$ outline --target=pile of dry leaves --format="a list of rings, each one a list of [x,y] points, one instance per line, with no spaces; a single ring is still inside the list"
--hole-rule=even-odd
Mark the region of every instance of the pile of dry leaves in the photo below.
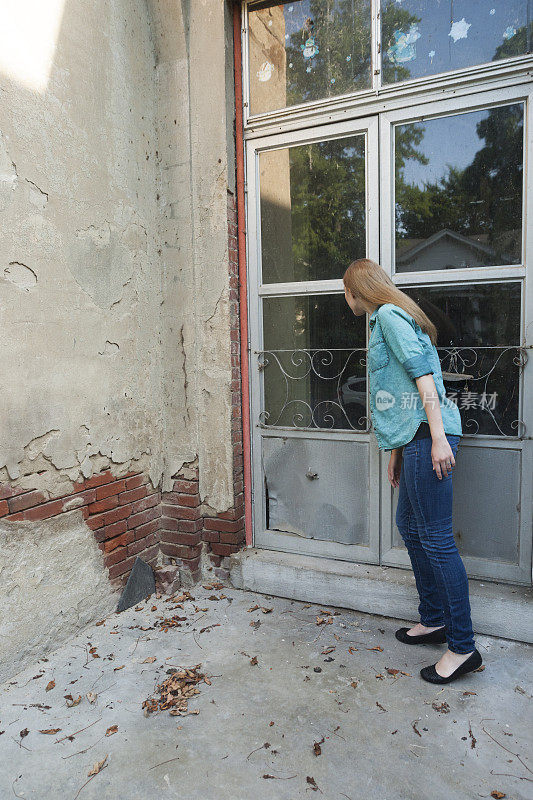
[[[142,704],[145,716],[156,711],[163,711],[168,710],[171,715],[177,715],[198,714],[200,710],[188,711],[188,700],[201,692],[197,685],[202,682],[211,685],[211,681],[202,673],[198,672],[201,663],[194,666],[172,671],[169,677],[157,686],[156,693],[160,694],[159,698],[148,698]]]

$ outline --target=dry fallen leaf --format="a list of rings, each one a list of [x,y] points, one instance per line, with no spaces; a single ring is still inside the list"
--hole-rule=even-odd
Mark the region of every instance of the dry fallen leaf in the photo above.
[[[261,607],[262,612],[266,614],[267,613],[269,613],[273,611],[273,607],[270,608],[266,607]]]
[[[124,665],[120,665],[122,666],[116,667],[112,670],[114,671],[118,671],[124,668],[126,666]]]
[[[106,765],[107,767],[106,762],[108,757],[107,753],[104,758],[100,761],[95,763],[92,768],[88,773],[88,776],[97,775]]]
[[[105,624],[105,619],[100,621],[96,623],[95,622],[95,626],[100,626]]]
[[[155,605],[154,604],[151,608],[152,613],[153,612],[157,610],[157,606]]]
[[[52,729],[39,730],[40,733],[45,734],[55,734],[61,730],[60,728],[50,728]]]
[[[152,663],[156,661],[157,660],[156,657],[152,656],[151,657],[147,657],[142,663]]]
[[[51,679],[47,685],[45,690],[48,691],[54,688],[55,686],[55,681]]]
[[[258,661],[257,656],[253,656],[250,660],[250,664],[253,665],[257,665],[258,663]]]
[[[383,650],[383,648],[379,646],[375,646],[377,647],[367,648],[366,648],[367,650],[372,651],[377,651],[382,652]]]
[[[93,692],[89,691],[86,695],[87,700],[92,704],[96,702],[97,698],[97,694]]]
[[[501,799],[506,797],[506,794],[498,790],[493,790],[491,793],[491,797],[498,799],[496,800],[501,800]]]
[[[116,723],[115,725],[111,726],[106,730],[106,734],[104,735],[108,736],[112,735],[118,732],[118,726]]]
[[[65,696],[67,703],[66,703],[68,707],[72,707],[77,705],[81,702],[82,698],[81,693],[76,700],[75,700],[71,694]]]

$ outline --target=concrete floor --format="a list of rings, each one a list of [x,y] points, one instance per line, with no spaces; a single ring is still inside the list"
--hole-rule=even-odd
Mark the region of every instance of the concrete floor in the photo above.
[[[495,789],[513,800],[533,798],[533,671],[530,645],[478,635],[477,646],[484,658],[485,669],[441,688],[422,681],[419,667],[437,661],[444,646],[403,646],[393,635],[403,621],[329,607],[331,615],[321,614],[321,607],[231,588],[208,589],[198,585],[180,610],[169,598],[152,596],[142,609],[115,614],[0,687],[0,798],[52,800],[164,800],[169,797],[184,800],[292,800],[311,797],[377,800],[458,800],[490,796]],[[199,683],[200,694],[189,701],[189,710],[199,709],[199,715],[172,716],[166,711],[145,717],[141,706],[173,667],[198,665],[212,683]],[[164,632],[153,625],[161,619],[177,614],[186,617],[181,626]],[[107,766],[89,780],[88,771],[107,755]],[[68,708],[64,696],[83,697],[78,706]],[[106,729],[117,724],[118,732],[106,737]],[[92,705],[86,696],[89,691],[98,695]],[[334,621],[317,625],[317,616]],[[59,728],[53,736],[38,731]],[[257,604],[271,611],[249,610]]]

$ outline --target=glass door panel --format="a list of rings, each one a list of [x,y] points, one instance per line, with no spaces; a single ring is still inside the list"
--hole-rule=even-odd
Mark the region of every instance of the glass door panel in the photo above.
[[[454,476],[454,536],[469,576],[531,584],[531,503],[529,466],[533,459],[530,425],[533,389],[528,362],[527,330],[532,311],[526,281],[527,238],[524,211],[529,198],[524,195],[525,171],[532,144],[525,122],[528,105],[517,87],[385,112],[381,117],[381,217],[382,265],[399,287],[419,304],[438,329],[437,347],[447,396],[458,404],[464,434]],[[388,458],[385,453],[381,467],[382,564],[410,566],[408,555],[395,524],[398,490],[390,487],[386,471]]]
[[[339,279],[354,255],[364,253],[366,245],[365,135],[359,135],[315,142],[263,152],[259,154],[262,283]]]
[[[524,103],[515,103],[486,109],[394,125],[395,210],[395,267],[397,273],[402,272],[519,264],[522,260],[522,235]]]
[[[503,437],[515,437],[523,434],[519,400],[521,379],[526,357],[520,346],[521,282],[514,281],[460,286],[428,286],[404,287],[404,291],[418,303],[438,329],[438,350],[446,393],[458,406],[461,414],[463,433]]]
[[[264,352],[262,358],[264,382],[264,408],[260,418],[266,425],[323,429],[367,430],[366,343],[365,319],[355,317],[347,305],[343,294],[274,297],[266,297],[263,301]]]
[[[271,137],[251,143],[248,158],[248,175],[253,176],[249,204],[249,242],[255,244],[250,250],[250,289],[257,311],[250,319],[254,472],[254,542],[256,546],[335,558],[379,563],[378,493],[372,490],[378,479],[378,449],[369,432],[366,371],[367,315],[355,317],[345,301],[342,274],[353,259],[367,256],[378,260],[377,119],[372,118],[324,126],[314,132],[311,140],[298,141],[298,132]]]

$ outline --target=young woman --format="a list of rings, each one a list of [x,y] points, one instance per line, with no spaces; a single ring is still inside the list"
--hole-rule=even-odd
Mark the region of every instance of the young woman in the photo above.
[[[459,409],[445,394],[439,357],[435,346],[437,338],[436,328],[418,305],[395,285],[379,265],[368,259],[360,259],[350,264],[343,277],[346,301],[357,317],[369,312],[370,334],[368,352],[369,397],[372,422],[379,449],[391,452],[388,468],[388,481],[399,490],[395,520],[410,557],[420,601],[419,606],[420,622],[410,628],[400,628],[395,635],[405,644],[448,643],[448,648],[439,661],[420,670],[421,678],[433,683],[447,683],[481,666],[482,658],[475,646],[470,610],[468,581],[464,565],[457,549],[452,532],[452,472],[462,431]]]

